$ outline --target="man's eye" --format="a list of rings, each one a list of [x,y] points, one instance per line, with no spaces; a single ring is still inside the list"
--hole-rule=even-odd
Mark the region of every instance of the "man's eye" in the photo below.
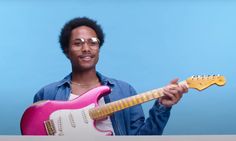
[[[90,43],[89,41],[90,45],[94,46],[98,45],[98,42],[96,41],[90,41]]]
[[[84,43],[80,42],[75,42],[74,45],[76,46],[80,46]]]

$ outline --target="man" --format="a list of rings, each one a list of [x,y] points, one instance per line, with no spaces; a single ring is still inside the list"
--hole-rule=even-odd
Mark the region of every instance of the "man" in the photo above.
[[[60,36],[60,44],[63,52],[70,61],[72,68],[72,72],[62,80],[48,85],[42,88],[34,97],[34,102],[42,100],[71,100],[84,94],[89,90],[102,85],[109,86],[112,90],[112,92],[106,96],[102,97],[99,101],[100,104],[108,103],[114,101],[121,99],[125,97],[129,97],[136,94],[135,88],[125,82],[107,77],[96,71],[96,65],[98,61],[100,49],[104,42],[104,34],[100,25],[98,25],[96,21],[85,17],[73,19],[67,23],[65,25],[62,29]],[[135,106],[115,113],[107,118],[97,122],[97,126],[98,128],[112,131],[113,135],[161,135],[170,115],[171,107],[179,101],[182,96],[188,89],[184,86],[178,86],[177,79],[170,81],[172,82],[163,89],[164,96],[157,100],[151,109],[149,117],[145,120],[143,111],[141,105]]]

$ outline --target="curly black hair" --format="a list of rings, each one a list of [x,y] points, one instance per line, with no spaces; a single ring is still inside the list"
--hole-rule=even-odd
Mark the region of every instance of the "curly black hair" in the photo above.
[[[69,47],[69,43],[71,36],[71,34],[72,30],[80,26],[87,26],[91,28],[96,32],[97,36],[100,41],[100,48],[103,45],[104,41],[104,36],[105,36],[103,32],[102,27],[98,24],[96,23],[98,22],[87,17],[77,17],[67,22],[61,30],[61,32],[59,38],[59,42],[62,50],[64,54],[67,54],[67,51]]]

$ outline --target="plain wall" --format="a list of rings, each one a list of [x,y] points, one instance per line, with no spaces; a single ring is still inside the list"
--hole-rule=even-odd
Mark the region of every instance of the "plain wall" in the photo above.
[[[163,86],[169,83],[170,80],[177,77],[182,81],[193,75],[208,75],[219,74],[224,75],[227,80],[227,84],[222,87],[212,86],[203,91],[191,90],[182,99],[179,103],[172,108],[171,117],[163,134],[169,135],[228,134],[236,134],[236,114],[235,109],[236,105],[235,101],[236,97],[236,73],[235,69],[236,33],[236,2],[232,0],[201,1],[173,0],[168,1],[142,0],[101,0],[97,1],[88,0],[84,1],[76,0],[54,0],[50,1],[44,0],[39,1],[15,0],[2,0],[0,4],[0,76],[1,80],[0,91],[1,98],[0,107],[1,114],[0,121],[0,135],[20,135],[20,119],[25,109],[32,104],[34,94],[42,87],[50,83],[63,79],[64,76],[71,72],[70,63],[63,54],[59,46],[58,39],[59,34],[62,27],[68,20],[78,16],[87,16],[96,20],[101,24],[106,35],[105,42],[101,50],[97,70],[107,76],[119,79],[130,83],[139,93]],[[146,115],[148,115],[148,111],[153,104],[153,101],[142,105]]]

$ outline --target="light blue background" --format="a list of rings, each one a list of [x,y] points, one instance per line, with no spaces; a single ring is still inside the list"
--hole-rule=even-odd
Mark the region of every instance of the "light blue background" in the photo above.
[[[0,1],[0,69],[1,86],[0,90],[1,97],[0,108],[1,113],[0,128],[0,135],[11,135],[20,134],[19,124],[22,113],[32,102],[34,94],[42,87],[49,83],[60,80],[71,71],[69,62],[62,53],[59,47],[58,40],[59,32],[66,21],[78,16],[87,16],[96,19],[103,27],[106,34],[105,43],[101,50],[99,63],[97,69],[102,73],[108,76],[126,81],[132,84],[138,92],[142,92],[163,86],[169,83],[170,80],[177,77],[183,80],[193,75],[206,74],[223,74],[227,79],[227,84],[223,87],[213,86],[203,91],[190,90],[177,105],[173,107],[170,119],[163,134],[172,135],[195,134],[236,134],[236,105],[235,101],[236,97],[235,49],[236,41],[236,2],[227,0],[205,1],[188,1],[181,0],[177,1],[133,0],[104,0],[94,1],[90,0],[82,1],[77,0],[31,1],[23,0],[19,1],[7,0]],[[148,109],[152,106],[153,101],[143,105],[146,115],[148,115]]]

